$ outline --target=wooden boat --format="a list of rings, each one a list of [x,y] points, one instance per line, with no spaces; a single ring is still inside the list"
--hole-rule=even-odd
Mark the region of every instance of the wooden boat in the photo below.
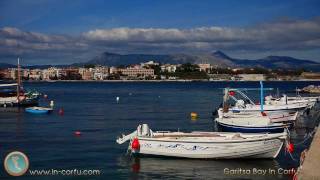
[[[287,139],[287,133],[285,132],[274,134],[263,133],[255,134],[220,132],[189,132],[191,133],[179,132],[159,131],[153,132],[146,123],[138,126],[137,130],[128,135],[123,135],[116,140],[117,144],[122,144],[128,141],[130,141],[128,149],[134,154],[149,155],[163,156],[187,158],[206,158],[221,159],[244,158],[276,158],[281,150],[282,147]]]
[[[25,111],[29,113],[36,114],[47,114],[51,112],[52,111],[54,110],[52,108],[40,107],[28,107],[30,108],[26,108]]]

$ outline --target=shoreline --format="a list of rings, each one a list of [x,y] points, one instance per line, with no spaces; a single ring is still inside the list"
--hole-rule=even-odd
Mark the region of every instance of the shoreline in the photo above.
[[[196,79],[191,80],[185,79],[187,80],[24,80],[23,82],[33,83],[44,82],[52,83],[59,82],[101,82],[106,83],[111,82],[124,82],[122,83],[131,82],[259,82],[259,80],[242,81],[226,80],[214,80]],[[264,82],[308,82],[306,81],[312,82],[316,82],[320,81],[320,79],[301,79],[299,80],[264,80]],[[0,80],[0,82],[15,82],[17,81],[10,80],[8,81],[4,80]]]

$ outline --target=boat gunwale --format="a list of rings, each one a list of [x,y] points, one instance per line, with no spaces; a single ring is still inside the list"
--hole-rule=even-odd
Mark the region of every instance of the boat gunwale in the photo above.
[[[228,139],[216,140],[200,141],[196,140],[170,139],[163,139],[163,137],[143,137],[140,136],[136,137],[140,140],[148,141],[167,142],[172,142],[191,143],[237,143],[250,142],[263,141],[277,139],[281,140],[285,140],[287,137],[287,133],[273,133],[273,134],[266,133],[263,135],[267,135],[267,137],[260,137],[252,139],[245,138],[241,139]],[[240,135],[242,134],[240,133],[239,133]],[[235,134],[237,134],[236,132]]]

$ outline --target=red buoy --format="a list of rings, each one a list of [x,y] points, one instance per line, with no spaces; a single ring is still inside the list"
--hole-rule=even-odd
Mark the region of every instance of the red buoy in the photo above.
[[[64,114],[64,109],[62,108],[60,108],[58,114],[59,112],[59,115],[63,116]]]
[[[76,131],[73,133],[77,136],[80,136],[81,134],[81,132],[80,131]]]
[[[43,98],[46,99],[48,98],[48,95],[44,94]]]
[[[136,151],[140,149],[140,146],[138,138],[134,138],[131,145],[131,149],[135,151]]]
[[[287,147],[286,148],[289,153],[293,153],[294,151],[294,147],[293,143],[288,143]]]

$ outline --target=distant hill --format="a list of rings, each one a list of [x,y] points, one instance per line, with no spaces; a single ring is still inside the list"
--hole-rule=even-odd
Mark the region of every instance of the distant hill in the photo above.
[[[0,63],[0,69],[3,68],[1,69],[6,68],[12,68],[17,66],[15,65],[14,65],[6,63]]]
[[[280,68],[293,69],[299,69],[303,68],[309,70],[316,71],[320,71],[320,63],[314,62],[316,61],[298,59],[286,56],[269,56],[264,58],[256,60],[234,60],[235,63],[244,67],[260,67],[274,69]]]
[[[146,61],[153,60],[157,62],[164,63],[179,64],[188,62],[193,63],[209,63],[215,65],[219,67],[258,67],[274,69],[280,68],[295,69],[303,68],[309,70],[316,71],[320,71],[320,63],[314,61],[298,59],[286,56],[270,56],[263,58],[254,60],[244,59],[240,59],[232,58],[227,55],[221,51],[216,51],[209,54],[194,55],[182,54],[152,55],[148,54],[128,54],[124,55],[106,52],[99,55],[94,58],[86,63],[81,64],[97,64],[111,66],[125,65],[134,64],[138,64]]]
[[[71,65],[33,65],[31,66],[22,66],[22,68],[38,69],[45,69],[51,67],[59,67],[57,68],[64,67],[68,67]],[[17,65],[10,64],[6,63],[0,63],[0,69],[13,68],[17,68]]]

